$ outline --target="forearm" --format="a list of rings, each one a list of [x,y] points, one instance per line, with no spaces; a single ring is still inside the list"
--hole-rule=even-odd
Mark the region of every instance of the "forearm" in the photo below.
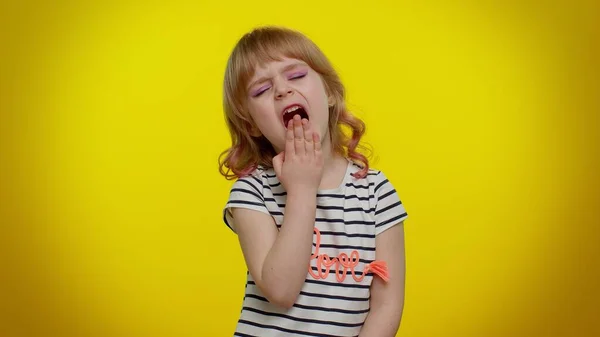
[[[359,337],[395,337],[399,328],[403,310],[403,304],[384,304],[382,305],[371,309],[360,332]]]
[[[262,278],[264,285],[268,287],[272,295],[282,306],[289,307],[293,305],[304,283],[312,249],[313,234],[316,208],[316,193],[306,192],[288,195],[284,216],[283,224],[273,245],[265,259],[262,270]]]

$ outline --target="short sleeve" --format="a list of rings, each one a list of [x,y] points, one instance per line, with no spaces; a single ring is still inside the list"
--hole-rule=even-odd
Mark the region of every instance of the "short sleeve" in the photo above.
[[[265,205],[264,198],[262,192],[263,186],[260,177],[254,175],[238,179],[233,185],[230,191],[229,198],[223,210],[223,220],[230,229],[235,232],[235,222],[232,213],[232,208],[244,208],[258,211],[269,214],[269,212]]]
[[[376,236],[388,229],[405,220],[408,216],[403,204],[398,195],[392,183],[387,178],[384,173],[380,171],[375,182],[374,193],[376,202],[375,213]]]

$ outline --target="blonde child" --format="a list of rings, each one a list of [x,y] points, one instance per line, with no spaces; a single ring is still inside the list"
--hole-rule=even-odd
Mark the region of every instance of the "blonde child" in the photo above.
[[[224,109],[233,144],[220,158],[220,172],[229,179],[236,179],[224,210],[224,222],[237,234],[248,271],[243,305],[234,336],[332,336],[395,337],[402,316],[404,297],[404,242],[403,223],[407,214],[393,186],[382,172],[369,167],[367,158],[356,150],[366,127],[346,109],[344,87],[328,59],[314,43],[301,33],[281,27],[262,27],[245,34],[235,47],[228,61],[224,82]],[[349,135],[343,132],[343,126],[349,130]]]

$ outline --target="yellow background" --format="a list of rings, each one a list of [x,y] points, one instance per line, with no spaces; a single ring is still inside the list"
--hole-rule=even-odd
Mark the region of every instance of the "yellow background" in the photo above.
[[[377,152],[374,166],[385,171],[395,185],[411,217],[406,223],[408,272],[405,312],[399,336],[598,336],[600,311],[599,135],[600,113],[598,4],[574,1],[543,3],[526,2],[314,1],[276,1],[64,2],[4,1],[0,8],[0,178],[0,337],[34,336],[231,336],[239,312],[244,288],[245,269],[235,236],[222,224],[221,213],[231,183],[218,175],[217,155],[230,144],[221,109],[221,87],[226,58],[239,37],[257,24],[279,24],[302,30],[323,48],[347,85],[350,106],[368,125],[367,140]]]

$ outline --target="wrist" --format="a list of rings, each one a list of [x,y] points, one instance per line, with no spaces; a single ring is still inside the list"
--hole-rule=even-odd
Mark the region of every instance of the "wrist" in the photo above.
[[[317,187],[301,186],[297,186],[292,189],[289,189],[289,191],[287,191],[287,199],[288,201],[293,200],[300,200],[304,201],[314,199],[316,199],[316,197],[318,189]]]
[[[302,217],[306,216],[314,218],[316,210],[316,199],[317,189],[302,188],[304,189],[299,189],[288,192],[286,200],[286,215],[290,214],[295,217],[298,216]]]

